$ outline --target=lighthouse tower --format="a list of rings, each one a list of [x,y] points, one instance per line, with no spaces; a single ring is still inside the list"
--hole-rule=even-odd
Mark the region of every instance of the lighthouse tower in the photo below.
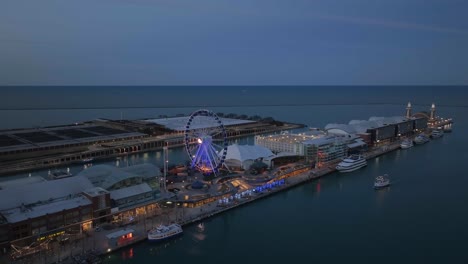
[[[410,102],[408,102],[406,110],[406,118],[409,119],[411,117],[412,113],[412,107]]]
[[[435,105],[433,102],[430,110],[430,119],[431,121],[435,120],[435,109],[436,111]]]

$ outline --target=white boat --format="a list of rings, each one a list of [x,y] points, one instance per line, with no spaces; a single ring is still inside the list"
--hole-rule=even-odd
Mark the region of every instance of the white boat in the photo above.
[[[202,232],[204,231],[205,227],[204,228],[204,223],[202,222],[197,225],[199,231]]]
[[[413,141],[410,139],[406,139],[402,141],[400,145],[401,149],[407,149],[413,147]]]
[[[153,241],[153,242],[165,240],[178,235],[182,234],[183,231],[181,226],[178,224],[172,224],[167,226],[165,225],[159,225],[158,227],[154,228],[148,232],[147,236],[149,241]]]
[[[367,165],[367,162],[365,158],[361,155],[352,155],[344,159],[336,166],[336,169],[341,172],[350,172],[361,168]]]
[[[431,136],[433,139],[442,137],[444,133],[443,130],[436,129],[431,132]]]
[[[84,158],[86,159],[82,159],[83,164],[84,163],[88,163],[93,161],[95,159],[93,158]]]
[[[421,134],[417,136],[414,139],[414,143],[417,144],[422,144],[426,143],[431,140],[426,136],[427,135]]]
[[[379,176],[375,178],[374,187],[374,189],[378,189],[383,188],[390,185],[390,180],[387,174],[386,174]]]

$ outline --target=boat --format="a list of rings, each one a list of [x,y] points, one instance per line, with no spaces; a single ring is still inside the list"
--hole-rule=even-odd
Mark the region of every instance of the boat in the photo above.
[[[401,149],[407,149],[413,147],[413,141],[410,139],[404,139],[401,143],[400,145]]]
[[[452,128],[451,125],[447,125],[443,128],[443,132],[446,133],[451,133],[452,132]]]
[[[93,158],[84,158],[86,159],[82,159],[83,164],[84,163],[88,163],[93,161],[95,159]]]
[[[423,144],[428,142],[429,141],[430,141],[429,137],[427,137],[427,136],[423,134],[420,134],[414,138],[414,143],[420,145],[418,144]]]
[[[49,170],[48,175],[50,180],[55,180],[70,177],[72,176],[72,172],[71,174],[68,168],[67,171],[60,170],[50,171]]]
[[[204,231],[205,227],[204,228],[204,224],[205,223],[201,222],[197,225],[199,231],[202,232]]]
[[[431,136],[433,139],[442,137],[444,133],[443,130],[438,129],[434,129],[431,133]]]
[[[172,224],[170,225],[160,225],[157,227],[150,230],[147,235],[149,241],[151,241],[155,242],[165,240],[174,237],[183,233],[182,227],[178,224]]]
[[[386,187],[390,185],[390,180],[387,174],[382,175],[375,178],[374,185],[374,189],[380,189]]]
[[[336,169],[341,172],[350,172],[361,168],[367,165],[367,162],[365,158],[361,155],[354,154],[344,159],[336,166]]]

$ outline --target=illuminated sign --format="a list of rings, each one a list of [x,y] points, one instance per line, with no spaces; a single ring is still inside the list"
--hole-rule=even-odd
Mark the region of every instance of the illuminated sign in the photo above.
[[[62,231],[54,233],[44,236],[38,238],[37,241],[42,241],[46,239],[52,239],[58,236],[64,235],[65,233],[65,231]]]

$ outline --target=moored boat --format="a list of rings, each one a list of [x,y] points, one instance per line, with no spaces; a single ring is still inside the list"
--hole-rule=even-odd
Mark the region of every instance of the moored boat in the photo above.
[[[149,241],[151,241],[155,242],[165,240],[174,237],[183,233],[182,227],[178,224],[173,224],[169,225],[159,225],[158,227],[154,228],[148,232],[147,236]]]
[[[83,164],[84,163],[88,163],[93,161],[95,159],[93,158],[84,158],[86,159],[82,159]]]
[[[413,141],[410,139],[406,139],[402,141],[400,145],[401,149],[407,149],[413,147]]]
[[[367,162],[365,158],[361,155],[352,155],[344,159],[336,166],[336,169],[341,172],[350,172],[361,168],[367,165]]]
[[[443,130],[437,129],[436,129],[431,132],[431,136],[433,139],[442,137],[444,133]]]
[[[429,141],[430,141],[429,137],[425,136],[427,135],[421,134],[417,136],[414,139],[414,143],[417,144],[423,144],[428,142]]]

